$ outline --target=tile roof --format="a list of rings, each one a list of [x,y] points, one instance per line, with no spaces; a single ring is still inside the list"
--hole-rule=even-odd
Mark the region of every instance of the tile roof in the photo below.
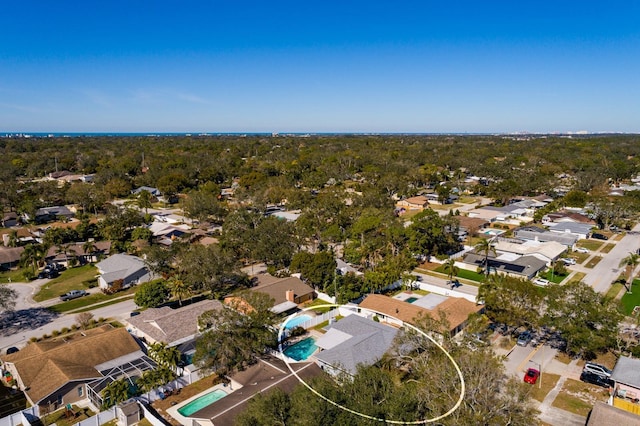
[[[175,309],[166,306],[159,308],[151,308],[146,310],[139,315],[127,319],[128,323],[157,342],[164,342],[170,345],[181,343],[182,340],[190,338],[198,333],[198,317],[207,311],[218,310],[222,308],[222,304],[216,300],[205,300]]]
[[[32,402],[37,403],[65,384],[69,381],[96,378],[101,376],[94,366],[133,352],[140,351],[140,347],[133,337],[123,328],[114,328],[107,325],[94,329],[85,331],[84,336],[78,333],[71,339],[66,341],[62,340],[36,343],[32,343],[19,352],[1,357],[3,361],[14,365],[24,386],[29,389],[25,391]]]

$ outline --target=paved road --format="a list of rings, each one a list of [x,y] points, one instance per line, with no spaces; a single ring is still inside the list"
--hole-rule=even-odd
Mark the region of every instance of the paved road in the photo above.
[[[605,293],[610,289],[611,283],[615,281],[621,273],[624,273],[624,268],[619,267],[621,260],[627,256],[631,252],[635,252],[640,246],[640,224],[638,224],[618,242],[611,251],[603,256],[602,260],[591,270],[586,270],[587,274],[582,280],[591,286],[598,292]]]
[[[77,314],[58,314],[50,311],[45,308],[55,303],[57,299],[40,303],[34,302],[32,297],[42,284],[46,284],[49,280],[44,279],[33,281],[29,283],[16,283],[10,284],[18,293],[15,310],[11,313],[7,312],[0,313],[0,352],[3,353],[6,348],[11,346],[22,347],[33,337],[40,337],[45,334],[50,334],[55,330],[60,330],[65,327],[70,327],[77,322],[75,318]],[[123,319],[129,316],[130,312],[137,308],[133,300],[128,300],[91,311],[96,319],[101,317]]]

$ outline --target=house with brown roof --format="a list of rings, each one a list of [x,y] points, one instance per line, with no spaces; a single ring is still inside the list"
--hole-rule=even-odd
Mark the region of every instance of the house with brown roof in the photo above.
[[[124,376],[130,378],[141,374],[143,369],[155,368],[156,364],[145,356],[136,340],[123,328],[113,328],[110,324],[55,340],[32,343],[20,351],[0,358],[3,363],[3,369],[15,379],[17,384],[25,393],[30,403],[46,410],[55,410],[69,403],[75,403],[87,399],[97,407],[101,405],[100,391],[110,382]],[[132,363],[136,367],[126,370]]]
[[[471,314],[484,312],[484,305],[479,305],[462,298],[447,297],[432,293],[419,299],[415,303],[410,303],[378,294],[370,294],[359,304],[359,308],[367,309],[376,312],[378,317],[383,321],[401,325],[405,322],[413,325],[418,319],[429,317],[435,320],[440,320],[441,316],[445,317],[449,324],[449,332],[451,336],[458,334],[466,326],[468,318]]]
[[[406,210],[417,210],[421,211],[429,207],[429,203],[428,198],[422,195],[411,197],[401,200],[396,203],[396,208],[403,208]]]
[[[266,294],[274,300],[274,305],[272,309],[273,313],[283,313],[297,308],[299,304],[315,299],[316,295],[315,290],[311,287],[303,282],[300,278],[294,277],[279,278],[266,274],[260,274],[253,278],[258,282],[256,286],[249,290]]]
[[[0,246],[0,270],[8,270],[17,266],[18,266],[21,256],[22,252],[24,251],[24,247],[8,247]]]
[[[62,263],[69,267],[68,262],[69,258],[74,257],[82,264],[97,262],[102,257],[108,255],[111,248],[111,241],[97,241],[93,243],[95,248],[85,254],[84,249],[84,242],[76,242],[65,246],[63,251],[61,247],[55,245],[49,248],[46,254],[45,259],[47,263],[53,262]]]
[[[200,329],[198,325],[198,318],[206,312],[223,309],[222,303],[216,300],[204,300],[174,309],[168,306],[147,309],[139,315],[129,318],[125,322],[132,334],[148,344],[164,342],[169,346],[175,346],[181,353],[186,366],[185,369],[192,372],[198,369],[192,365],[192,358],[195,353],[195,341],[200,335]]]

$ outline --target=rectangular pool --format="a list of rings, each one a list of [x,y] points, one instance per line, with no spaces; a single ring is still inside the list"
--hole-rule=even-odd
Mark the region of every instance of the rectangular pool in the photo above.
[[[287,323],[285,328],[288,329],[292,329],[307,321],[311,319],[311,316],[304,314],[293,318]]]
[[[181,407],[177,411],[183,416],[187,417],[226,396],[228,396],[226,392],[220,389],[217,389],[213,391],[208,393],[201,396]]]
[[[406,299],[405,302],[409,303],[413,303],[419,299],[420,298],[414,297],[410,297]]]

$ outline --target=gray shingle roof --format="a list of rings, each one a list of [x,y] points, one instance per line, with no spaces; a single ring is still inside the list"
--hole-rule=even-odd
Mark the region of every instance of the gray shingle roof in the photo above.
[[[398,331],[397,329],[367,319],[356,315],[349,315],[332,325],[328,332],[316,342],[317,346],[331,348],[322,351],[315,355],[316,359],[326,364],[337,366],[351,374],[356,374],[358,365],[370,365],[378,361],[390,347]]]
[[[146,267],[143,260],[135,256],[120,253],[111,256],[95,265],[101,271],[103,275],[111,274],[112,273],[126,271],[128,276],[129,275]]]
[[[543,232],[535,232],[528,230],[515,230],[514,235],[518,238],[528,240],[537,240],[541,242],[550,241],[555,241],[563,244],[569,246],[573,245],[577,240],[577,236],[570,234],[563,234],[552,232],[547,231]]]
[[[164,342],[170,345],[178,344],[196,335],[198,331],[198,317],[207,311],[218,310],[222,308],[222,304],[216,300],[205,300],[193,304],[176,309],[172,309],[167,306],[159,308],[152,308],[148,309],[137,316],[129,318],[127,322],[154,340],[160,342]]]
[[[640,389],[640,360],[621,356],[618,360],[613,370],[611,378],[617,382],[632,386]]]

